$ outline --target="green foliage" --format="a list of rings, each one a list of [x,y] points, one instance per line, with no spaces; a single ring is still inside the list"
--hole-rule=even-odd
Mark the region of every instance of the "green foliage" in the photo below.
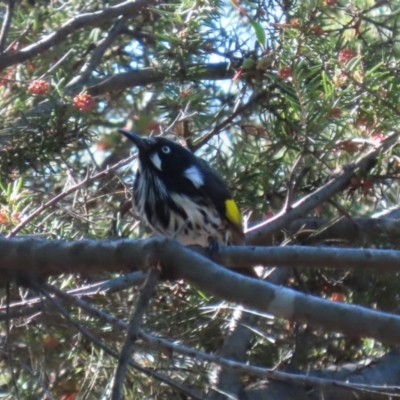
[[[0,233],[6,235],[45,203],[77,183],[130,156],[130,146],[115,133],[117,128],[129,124],[143,135],[158,134],[170,127],[180,140],[192,146],[218,170],[232,189],[250,225],[262,221],[325,184],[338,170],[397,130],[400,122],[398,1],[374,3],[360,0],[349,5],[339,1],[308,1],[290,2],[262,1],[226,1],[190,0],[179,2],[159,2],[124,15],[120,29],[117,17],[87,23],[22,62],[16,59],[0,72]],[[12,357],[14,379],[8,371],[1,380],[10,398],[15,398],[14,378],[22,399],[37,399],[48,391],[56,398],[73,392],[80,399],[97,399],[107,395],[117,362],[90,343],[51,306],[24,317],[10,328],[8,350]],[[18,233],[65,239],[124,237],[145,237],[149,232],[126,206],[131,197],[132,170],[125,165],[79,186],[76,191],[47,207]],[[161,284],[142,329],[204,351],[215,352],[221,347],[230,311],[197,290],[180,282]],[[399,203],[400,154],[397,144],[372,167],[367,176],[355,176],[347,189],[305,216],[335,219],[344,216],[366,216]],[[91,14],[119,4],[77,0],[44,2],[24,0],[15,8],[0,62],[43,41],[82,14]],[[397,312],[399,276],[386,277],[354,272],[311,271],[298,273],[287,285],[329,299],[340,292],[346,301]],[[311,332],[311,344],[294,363],[296,368],[318,368],[337,362],[383,354],[384,347],[372,341],[353,340],[317,330]],[[208,363],[140,343],[136,361],[186,385],[204,390],[211,368]],[[295,350],[300,326],[294,327],[284,321],[263,319],[249,354],[253,362],[271,368]],[[132,369],[128,378],[126,398],[176,398],[177,392],[167,385],[156,386],[153,380]],[[104,296],[92,296],[90,302],[125,321],[132,312],[132,304],[138,292],[136,287]],[[69,315],[118,352],[125,334],[72,307]],[[80,277],[60,277],[51,283],[67,289],[111,278],[86,276],[83,270]],[[76,105],[76,96],[84,92],[93,97],[96,106],[86,111]],[[38,79],[49,82],[49,92],[33,95],[28,86]],[[25,292],[12,288],[11,302],[36,296],[31,290]],[[377,247],[399,247],[388,238],[371,243]],[[284,243],[299,243],[295,235],[286,235]],[[343,50],[352,51],[354,56],[342,61]],[[2,360],[2,370],[10,371],[10,361]],[[292,191],[291,203],[286,204],[288,188]],[[107,80],[119,77],[106,87]]]

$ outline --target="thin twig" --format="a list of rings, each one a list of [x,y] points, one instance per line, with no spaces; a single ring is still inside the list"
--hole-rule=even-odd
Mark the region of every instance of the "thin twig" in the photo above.
[[[73,193],[86,184],[95,181],[101,177],[107,175],[113,171],[132,161],[136,158],[136,154],[132,156],[120,161],[112,166],[90,177],[88,176],[82,181],[77,184],[72,186],[58,195],[54,197],[42,205],[34,211],[26,218],[17,225],[6,237],[10,238],[14,236],[30,222],[44,211],[49,208],[53,206],[61,200],[72,193]]]
[[[13,359],[13,362],[27,372],[31,377],[41,388],[43,392],[43,393],[47,396],[41,397],[46,399],[47,400],[55,400],[55,399],[50,392],[46,384],[29,366],[24,363],[19,359]],[[8,355],[8,352],[1,349],[0,350],[0,355],[1,353],[5,359]],[[48,381],[47,384],[48,386]]]
[[[301,153],[294,162],[292,167],[290,173],[287,185],[287,193],[284,205],[283,209],[287,209],[291,207],[292,202],[295,195],[294,191],[295,189],[295,173],[297,169],[304,157],[304,153]]]
[[[255,103],[266,96],[266,92],[261,92],[256,95],[250,99],[247,103],[242,106],[238,108],[228,117],[223,121],[217,125],[207,133],[195,144],[191,145],[188,142],[188,147],[194,152],[196,151],[209,141],[212,137],[219,133],[225,128],[232,123],[235,118],[251,107]]]
[[[2,54],[4,50],[4,48],[6,44],[8,32],[10,27],[14,8],[15,2],[15,0],[10,0],[6,1],[7,5],[6,6],[6,10],[4,18],[4,20],[0,34],[0,54]]]
[[[79,74],[69,82],[68,87],[73,86],[76,84],[85,84],[94,70],[99,64],[104,54],[118,36],[124,26],[126,18],[120,17],[113,25],[107,35],[97,46],[89,62],[84,64]]]
[[[90,297],[99,294],[109,294],[118,292],[143,283],[145,276],[143,272],[139,271],[131,273],[125,274],[116,278],[110,279],[106,281],[73,289],[67,291],[67,294],[75,296]],[[7,306],[0,307],[0,321],[29,316],[42,311],[43,306],[46,301],[41,297],[34,297],[19,302],[15,302]]]
[[[32,27],[32,24],[28,24],[25,28],[25,29],[21,31],[16,39],[12,40],[5,50],[5,53],[7,53],[17,44],[21,42],[21,39],[27,37],[28,34]]]
[[[197,111],[187,114],[186,110],[180,112],[175,119],[165,130],[165,132],[169,132],[173,130],[175,126],[179,123],[189,119],[197,115],[198,113]]]
[[[134,312],[130,320],[125,341],[119,356],[119,360],[114,379],[111,398],[113,400],[123,400],[123,391],[125,376],[128,368],[129,362],[132,356],[134,345],[139,335],[139,331],[143,318],[145,312],[153,295],[157,283],[160,275],[160,270],[152,267],[149,271],[138,298]]]
[[[42,79],[53,72],[53,71],[59,67],[62,63],[74,50],[75,49],[71,48],[54,64],[42,75],[37,79]]]
[[[10,310],[10,283],[6,283],[6,318],[7,316],[6,323],[6,341],[8,350],[7,353],[7,357],[10,370],[11,378],[17,399],[20,400],[19,392],[15,374],[12,354],[11,341],[11,331]]]

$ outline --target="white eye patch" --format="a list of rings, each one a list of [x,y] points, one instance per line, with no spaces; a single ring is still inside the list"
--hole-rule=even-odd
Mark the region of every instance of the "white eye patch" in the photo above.
[[[185,170],[184,175],[187,178],[191,181],[196,188],[197,188],[201,187],[204,183],[204,179],[202,174],[199,169],[195,166],[192,166]]]
[[[162,165],[162,163],[160,158],[157,152],[154,152],[154,153],[149,156],[151,157],[149,157],[154,166],[159,170],[162,171],[161,163]]]

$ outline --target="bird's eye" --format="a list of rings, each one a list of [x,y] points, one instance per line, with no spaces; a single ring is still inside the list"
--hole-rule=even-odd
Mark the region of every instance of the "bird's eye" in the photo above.
[[[162,150],[163,153],[168,154],[169,154],[171,150],[170,147],[166,146],[163,146],[161,150]]]

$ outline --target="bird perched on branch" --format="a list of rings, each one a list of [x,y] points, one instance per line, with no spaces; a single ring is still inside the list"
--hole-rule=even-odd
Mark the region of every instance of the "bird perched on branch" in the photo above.
[[[174,238],[185,245],[199,245],[205,247],[213,240],[220,244],[225,244],[229,243],[238,244],[244,243],[244,237],[241,214],[230,192],[225,183],[207,163],[179,144],[162,137],[143,138],[137,134],[121,128],[119,131],[134,143],[138,149],[138,169],[134,184],[134,206],[145,221],[155,232],[167,237]]]

